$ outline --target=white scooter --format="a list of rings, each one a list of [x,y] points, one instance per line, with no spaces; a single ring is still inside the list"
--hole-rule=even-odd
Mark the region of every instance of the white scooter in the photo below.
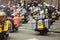
[[[50,27],[49,22],[49,20],[44,18],[44,15],[42,15],[42,18],[37,18],[37,19],[33,21],[32,25],[34,30],[40,32],[41,35],[47,34],[49,30],[47,29]],[[44,13],[42,10],[40,13]],[[41,15],[40,14],[40,16],[41,16]]]

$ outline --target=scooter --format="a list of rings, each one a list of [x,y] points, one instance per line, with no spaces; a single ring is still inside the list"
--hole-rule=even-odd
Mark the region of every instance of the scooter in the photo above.
[[[29,19],[28,15],[24,14],[20,16],[21,20],[21,23],[28,23]]]
[[[18,15],[17,17],[12,15],[9,17],[8,18],[9,22],[10,20],[10,25],[9,32],[11,33],[17,31],[18,31],[18,26],[19,28],[20,21]]]
[[[33,16],[34,12],[34,10],[30,10],[30,15]]]
[[[34,12],[33,15],[33,19],[34,19],[38,18],[39,14]]]
[[[0,40],[3,40],[7,38],[8,36],[9,38],[9,32],[10,24],[8,20],[2,21],[4,20],[0,20]],[[0,17],[1,17],[1,16],[0,15]]]
[[[46,19],[42,17],[42,19],[40,18],[41,19],[38,18],[34,20],[32,25],[34,30],[38,32],[40,32],[41,35],[47,34],[49,30],[48,30],[50,27],[49,21],[51,20],[47,19]],[[40,12],[43,13],[43,12],[44,11]]]
[[[58,20],[59,19],[58,14],[55,10],[52,14],[52,19],[54,20]]]

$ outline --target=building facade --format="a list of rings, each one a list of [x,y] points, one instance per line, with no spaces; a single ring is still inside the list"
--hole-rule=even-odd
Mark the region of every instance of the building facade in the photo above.
[[[40,2],[47,1],[45,2],[51,5],[53,4],[55,6],[60,6],[60,0],[4,0],[0,0],[0,5],[6,5],[7,6],[9,2],[10,1],[10,5],[13,5],[14,3],[14,5],[20,2],[20,1],[24,1],[22,2],[27,1],[28,3],[28,1],[32,2],[35,1],[39,1]]]
[[[19,3],[20,0],[0,0],[0,5],[5,5],[6,6],[11,5],[9,6],[16,5],[18,3]]]

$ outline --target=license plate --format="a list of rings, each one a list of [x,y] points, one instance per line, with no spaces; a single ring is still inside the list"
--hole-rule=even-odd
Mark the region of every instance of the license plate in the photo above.
[[[35,18],[39,17],[37,16],[39,15],[34,15]]]
[[[52,18],[56,18],[56,16],[52,16]]]
[[[26,17],[22,16],[20,17],[23,19]]]
[[[44,28],[43,24],[38,24],[38,28],[37,26],[38,29],[43,29]]]

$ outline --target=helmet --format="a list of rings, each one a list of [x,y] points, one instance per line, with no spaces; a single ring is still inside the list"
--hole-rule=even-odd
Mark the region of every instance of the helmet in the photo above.
[[[19,13],[19,9],[14,10],[18,13]]]
[[[6,13],[2,11],[0,13],[0,20],[5,20],[6,18]]]
[[[29,7],[31,5],[26,5]]]

